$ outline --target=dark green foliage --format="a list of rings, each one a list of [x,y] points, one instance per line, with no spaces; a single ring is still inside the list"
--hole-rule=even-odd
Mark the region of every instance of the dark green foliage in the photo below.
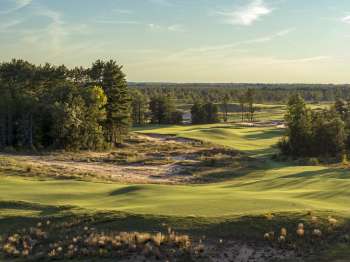
[[[208,103],[196,103],[192,106],[191,111],[192,123],[195,124],[206,124],[215,123],[219,122],[218,111],[218,107],[217,105],[210,102],[206,102]]]
[[[253,123],[255,110],[254,105],[254,100],[255,92],[254,90],[249,88],[246,92],[245,95],[245,101],[247,102],[248,106],[247,118],[251,123],[252,121]]]
[[[107,96],[107,103],[106,108],[107,116],[106,120],[107,126],[106,124],[109,140],[109,142],[115,145],[123,142],[123,139],[128,132],[130,125],[130,110],[131,100],[129,94],[127,83],[125,75],[122,71],[122,67],[117,65],[115,61],[111,60],[104,64],[102,76],[102,86]]]
[[[113,142],[120,142],[127,132],[129,126],[130,102],[125,76],[118,65],[113,60],[106,63],[99,61],[93,64],[92,69],[86,69],[79,67],[69,70],[64,66],[54,66],[47,64],[38,67],[22,60],[14,60],[10,62],[0,64],[0,148],[12,147],[21,148],[44,148],[51,147],[75,150],[84,149],[98,149],[105,146],[107,140],[111,142],[111,133]],[[104,66],[101,72],[100,65]]]
[[[131,89],[131,98],[132,100],[131,104],[132,110],[132,117],[133,123],[135,126],[139,126],[145,124],[147,117],[149,106],[148,98],[138,90],[133,89],[132,91]]]
[[[346,131],[346,123],[342,120],[342,115],[346,116],[346,112],[342,109],[347,107],[336,102],[335,107],[328,110],[314,111],[314,112],[307,108],[305,103],[301,96],[297,94],[290,96],[287,112],[285,118],[287,126],[287,131],[286,135],[279,143],[279,147],[283,155],[289,155],[295,157],[337,157],[339,160],[344,153],[346,148],[346,142],[349,135]]]
[[[182,123],[182,112],[176,110],[175,104],[173,99],[172,98],[168,96],[164,96],[160,95],[161,96],[152,97],[150,100],[150,105],[149,105],[151,117],[151,123],[154,124],[178,124]]]
[[[298,156],[303,156],[308,155],[312,135],[311,128],[311,111],[307,109],[306,105],[304,101],[299,94],[295,95],[292,95],[289,100],[288,103],[287,113],[285,117],[286,123],[288,127],[287,132],[287,138],[288,136],[290,154]]]
[[[228,95],[226,94],[224,97],[222,107],[223,115],[223,119],[225,123],[228,121],[229,105],[229,99],[230,99]]]
[[[222,103],[226,95],[230,101],[239,102],[240,98],[245,96],[248,89],[254,90],[254,103],[286,103],[290,95],[296,92],[300,94],[305,101],[309,102],[334,101],[337,97],[341,97],[346,100],[350,99],[350,85],[316,84],[265,84],[259,83],[255,84],[225,83],[188,83],[184,84],[176,83],[129,83],[129,87],[132,88],[138,89],[148,97],[152,97],[160,95],[169,95],[182,103],[192,104],[198,101],[210,101],[213,103]]]
[[[346,137],[345,130],[345,125],[340,116],[333,110],[328,111],[318,112],[313,113],[312,124],[312,145],[313,155],[335,156],[339,156],[344,151],[345,147],[345,141]]]

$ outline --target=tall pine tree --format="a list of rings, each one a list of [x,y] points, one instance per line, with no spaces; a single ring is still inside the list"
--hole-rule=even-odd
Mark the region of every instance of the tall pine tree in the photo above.
[[[130,111],[131,101],[125,74],[122,71],[122,66],[119,66],[115,61],[111,60],[104,64],[103,70],[102,81],[102,86],[104,90],[107,97],[107,101],[106,110],[107,114],[106,125],[107,129],[108,139],[111,145],[116,145],[123,142],[123,140],[127,134],[130,126],[131,119],[130,115]]]

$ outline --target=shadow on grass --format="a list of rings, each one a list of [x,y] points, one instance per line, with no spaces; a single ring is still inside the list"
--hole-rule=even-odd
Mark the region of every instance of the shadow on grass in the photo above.
[[[38,219],[38,217],[59,217],[63,215],[67,216],[69,213],[70,215],[73,208],[72,206],[62,206],[42,205],[38,204],[19,201],[0,201],[0,234],[7,233],[20,228],[24,226],[33,225]]]
[[[139,186],[128,186],[126,187],[125,187],[115,190],[110,193],[110,196],[116,196],[125,194],[134,193],[138,191],[143,187]]]
[[[74,207],[70,206],[58,206],[44,205],[19,201],[0,201],[0,210],[3,209],[12,210],[10,209],[19,210],[27,210],[40,211],[40,215],[51,215],[55,214],[59,212],[71,210]]]
[[[326,178],[345,179],[349,179],[350,181],[350,174],[349,169],[341,168],[328,168],[323,170],[309,171],[305,171],[298,173],[286,176],[283,176],[283,178],[303,178],[310,179],[322,177]]]
[[[0,211],[3,209],[12,210],[16,210],[35,211],[39,211],[40,216],[47,216],[54,215],[61,212],[70,210],[74,207],[70,206],[56,206],[42,205],[38,204],[19,201],[0,201]]]
[[[101,232],[166,232],[169,227],[180,233],[184,233],[189,235],[193,238],[204,238],[214,243],[218,243],[218,239],[231,240],[247,243],[254,246],[263,245],[273,245],[273,243],[267,243],[263,236],[267,232],[274,232],[278,233],[282,227],[286,228],[288,232],[288,240],[297,243],[304,242],[300,245],[304,254],[311,250],[315,254],[315,258],[323,254],[323,250],[331,262],[335,258],[340,258],[349,259],[350,255],[348,249],[344,248],[344,244],[349,248],[349,241],[343,237],[350,233],[350,221],[345,219],[339,219],[342,223],[337,229],[328,234],[328,232],[321,241],[314,242],[308,230],[312,228],[311,217],[307,212],[274,214],[273,219],[268,219],[264,216],[242,216],[234,218],[230,217],[220,217],[220,213],[217,218],[203,217],[171,217],[152,215],[143,215],[131,214],[120,212],[96,212],[89,210],[82,210],[78,213],[60,213],[67,207],[41,206],[29,203],[5,202],[1,202],[0,209],[15,208],[46,210],[46,209],[58,211],[52,212],[50,216],[28,217],[17,216],[9,218],[0,218],[0,235],[13,234],[20,231],[24,228],[35,227],[38,222],[45,222],[50,218],[52,231],[47,232],[49,237],[48,241],[57,241],[57,236],[74,232],[74,236],[84,233],[84,227],[88,227]],[[302,223],[306,226],[308,236],[302,241],[296,236],[295,231],[298,223]],[[326,212],[318,213],[313,214],[318,216],[326,229],[327,217],[330,215],[335,216],[330,212]],[[340,243],[342,248],[335,249]],[[335,251],[330,254],[330,250]],[[66,227],[67,223],[70,227]],[[275,246],[278,246],[277,241]]]
[[[273,130],[263,130],[262,132],[256,133],[256,131],[247,131],[248,135],[245,135],[245,138],[251,140],[267,140],[277,138],[282,136],[284,131],[281,129],[275,129]],[[255,133],[253,134],[248,134],[250,133]]]
[[[168,128],[173,126],[169,125],[141,125],[143,126],[138,126],[132,127],[131,131],[136,132],[148,131],[152,130],[163,129]]]

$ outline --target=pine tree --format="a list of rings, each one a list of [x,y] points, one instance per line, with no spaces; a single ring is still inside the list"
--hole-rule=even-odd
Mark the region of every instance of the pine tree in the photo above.
[[[311,119],[311,112],[306,106],[305,102],[299,94],[296,94],[291,96],[288,102],[287,111],[285,118],[287,126],[287,134],[290,154],[296,156],[306,156],[310,155],[311,148],[310,144],[312,140]]]
[[[102,86],[104,90],[107,97],[107,106],[106,104],[107,117],[106,124],[109,141],[112,145],[116,145],[123,142],[124,137],[128,134],[129,129],[131,120],[130,117],[130,111],[131,101],[125,74],[122,71],[122,66],[117,65],[116,61],[110,60],[104,64],[102,82]]]
[[[229,106],[228,102],[229,104],[229,97],[227,94],[224,96],[223,103],[223,119],[225,123],[228,121],[228,116]]]
[[[138,90],[133,89],[131,92],[132,104],[131,102],[132,112],[132,116],[133,124],[137,126],[142,125],[145,123],[146,119],[146,113],[147,115],[149,105],[147,97]]]

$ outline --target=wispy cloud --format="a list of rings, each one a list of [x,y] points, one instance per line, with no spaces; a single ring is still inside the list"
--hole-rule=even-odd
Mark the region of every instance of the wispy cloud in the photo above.
[[[152,23],[148,24],[147,25],[147,26],[150,30],[155,31],[163,32],[167,31],[174,32],[186,32],[186,30],[184,26],[180,24],[176,24],[170,25],[169,26]]]
[[[177,32],[186,32],[186,30],[184,26],[180,24],[176,24],[168,26],[168,28],[166,28],[170,31]]]
[[[219,15],[223,17],[225,23],[236,25],[249,26],[263,17],[271,13],[272,9],[265,4],[264,0],[254,0],[249,3],[249,4],[239,7],[238,7],[234,10],[229,10],[216,12],[218,16]]]
[[[62,39],[69,33],[65,30],[64,25],[64,21],[63,21],[61,13],[58,12],[47,8],[42,7],[37,10],[37,15],[46,17],[51,20],[47,27],[47,31],[52,43],[52,48],[56,51],[60,50],[61,47]]]
[[[31,6],[24,19],[34,18],[39,21],[41,21],[40,26],[35,27],[22,27],[15,31],[20,35],[19,39],[21,44],[25,44],[28,48],[34,47],[38,49],[46,50],[49,55],[53,57],[58,56],[71,48],[69,42],[72,35],[81,35],[86,34],[89,30],[86,24],[82,24],[66,23],[63,14],[58,11],[39,4]],[[22,21],[23,25],[25,20]],[[15,24],[11,25],[15,27]]]
[[[0,10],[0,14],[9,14],[19,10],[30,5],[32,2],[32,0],[10,0],[9,3],[11,4],[10,8],[9,8],[5,10]]]
[[[330,56],[320,55],[322,56],[306,57],[299,58],[293,59],[285,59],[271,58],[266,61],[265,64],[293,64],[306,63],[310,63],[322,61],[332,59],[332,57]]]
[[[141,24],[140,22],[132,20],[121,20],[105,19],[99,19],[94,21],[97,23],[102,24],[113,24],[130,25],[137,25]]]
[[[275,36],[279,36],[282,37],[287,35],[296,30],[296,28],[294,27],[292,28],[288,28],[280,31],[275,34]]]
[[[1,23],[0,26],[0,32],[2,32],[3,33],[8,31],[12,28],[22,23],[22,20],[16,19],[13,20]]]
[[[184,49],[176,52],[172,52],[167,55],[164,55],[160,58],[156,59],[152,57],[148,60],[142,61],[141,65],[153,65],[158,63],[163,64],[170,64],[187,62],[189,64],[194,64],[199,65],[203,63],[203,61],[211,61],[211,63],[224,63],[232,65],[232,61],[241,62],[251,61],[249,56],[246,58],[241,57],[242,54],[249,54],[249,47],[252,45],[267,43],[276,39],[285,37],[296,29],[294,28],[287,28],[269,35],[259,37],[227,44],[196,47]],[[265,57],[256,62],[270,64],[283,63],[287,63],[287,60],[269,59]],[[307,62],[308,57],[303,61],[300,59],[297,61],[302,62]],[[231,58],[235,55],[235,59]]]
[[[341,19],[342,22],[350,24],[350,15],[346,16]]]
[[[205,52],[222,50],[235,48],[248,45],[260,43],[269,42],[277,38],[284,37],[297,29],[294,28],[287,28],[272,34],[255,38],[250,39],[236,42],[228,44],[218,45],[209,46],[197,48],[195,49],[188,49],[190,50],[200,52]]]
[[[148,28],[153,31],[161,30],[162,28],[160,25],[152,23],[150,23],[149,25],[148,23]]]

